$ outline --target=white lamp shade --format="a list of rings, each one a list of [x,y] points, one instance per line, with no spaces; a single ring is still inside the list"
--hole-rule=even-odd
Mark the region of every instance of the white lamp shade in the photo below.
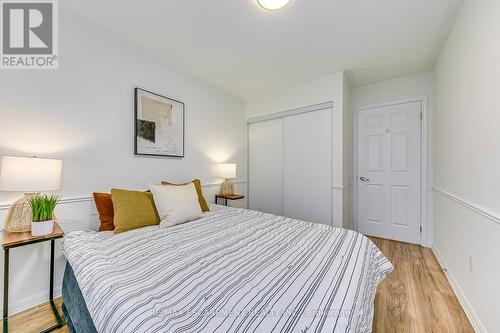
[[[232,163],[230,164],[220,164],[219,167],[219,178],[226,179],[232,179],[236,178],[236,164]]]
[[[51,191],[59,189],[61,184],[62,160],[36,158],[16,157],[5,156],[1,158],[0,169],[0,190],[4,191],[27,192],[32,192]]]

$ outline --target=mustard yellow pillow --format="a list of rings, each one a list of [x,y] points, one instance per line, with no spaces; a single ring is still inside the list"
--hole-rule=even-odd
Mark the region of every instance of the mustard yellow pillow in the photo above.
[[[206,200],[203,195],[201,184],[201,182],[198,178],[192,181],[192,182],[195,186],[198,197],[198,201],[200,205],[201,211],[205,212],[209,211],[209,208],[207,204]],[[162,185],[180,186],[189,184],[190,183],[176,184],[165,181],[162,181]]]
[[[115,227],[114,233],[118,233],[148,226],[158,225],[160,221],[154,202],[152,193],[148,192],[133,191],[117,189],[111,189],[111,197],[113,202],[114,214],[114,219],[113,223]]]

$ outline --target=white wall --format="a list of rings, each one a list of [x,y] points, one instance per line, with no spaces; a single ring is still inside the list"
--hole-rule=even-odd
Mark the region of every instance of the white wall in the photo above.
[[[352,174],[353,150],[352,125],[353,121],[350,98],[351,94],[351,88],[346,75],[344,75],[343,90],[343,122],[342,131],[343,135],[342,156],[342,178],[343,176],[342,198],[343,211],[342,226],[345,228],[353,229],[352,216]]]
[[[428,128],[427,137],[428,142],[427,146],[428,164],[427,170],[428,178],[428,187],[431,188],[433,183],[433,130],[434,96],[434,77],[433,70],[419,73],[377,83],[356,87],[351,89],[351,105],[353,112],[359,108],[373,106],[382,104],[407,100],[416,98],[427,97],[427,124]],[[428,208],[429,228],[425,228],[426,236],[426,245],[431,246],[433,234],[432,227],[432,195],[429,195],[427,202]],[[356,222],[357,212],[353,210],[354,222],[354,228],[357,228]]]
[[[278,112],[290,110],[296,108],[309,106],[326,102],[333,101],[335,106],[338,110],[342,110],[343,92],[342,88],[344,75],[342,71],[333,74],[288,87],[271,92],[245,100],[245,114],[246,118],[250,118],[267,115]]]
[[[352,109],[408,99],[418,97],[429,96],[429,108],[432,109],[434,88],[433,81],[433,71],[427,71],[380,82],[351,88],[351,105]]]
[[[454,283],[476,328],[490,332],[500,332],[499,300],[500,296],[500,178],[498,174],[500,167],[500,43],[500,2],[496,0],[470,1],[465,3],[440,57],[435,71],[436,77],[435,134],[434,206],[435,250],[448,271],[448,275]],[[474,256],[474,271],[469,271],[469,255]]]
[[[344,143],[343,134],[344,94],[348,96],[348,89],[346,93],[343,86],[347,84],[343,72],[339,72],[330,75],[285,88],[274,91],[264,95],[248,99],[245,104],[245,114],[246,118],[253,118],[313,105],[332,101],[334,106],[333,121],[333,178],[332,198],[333,212],[333,225],[340,227],[349,223],[344,220],[343,212],[344,208],[343,199],[344,195],[343,158]]]
[[[98,227],[94,204],[89,197],[95,191],[108,191],[113,187],[143,189],[150,182],[158,182],[164,179],[182,181],[200,178],[205,185],[207,200],[212,201],[217,188],[216,163],[224,161],[236,162],[238,167],[237,178],[243,181],[246,177],[245,130],[243,102],[192,78],[172,70],[134,48],[122,45],[96,28],[83,22],[61,8],[60,15],[60,69],[45,71],[1,71],[0,76],[0,155],[33,156],[59,158],[63,160],[63,187],[61,192],[65,198],[76,198],[75,202],[64,203],[58,208],[57,215],[65,231]],[[184,101],[186,105],[186,157],[182,159],[169,158],[137,157],[133,154],[134,117],[133,94],[137,86]],[[45,244],[11,250],[11,309],[16,310],[41,302],[47,293],[48,283],[49,246]],[[58,248],[57,255],[56,291],[60,289],[64,260]],[[21,194],[0,192],[0,203],[8,203]],[[0,223],[4,219],[8,205],[0,204]],[[247,186],[239,181],[237,191],[244,194]]]

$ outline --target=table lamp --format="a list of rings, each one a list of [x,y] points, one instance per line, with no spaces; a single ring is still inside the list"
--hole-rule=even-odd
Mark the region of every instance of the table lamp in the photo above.
[[[236,178],[236,164],[232,163],[228,164],[219,164],[219,174],[218,172],[219,178],[225,179],[224,180],[224,181],[221,185],[219,194],[226,194],[224,195],[230,194],[230,195],[234,194],[234,186],[231,180],[232,179]]]
[[[58,190],[61,184],[62,160],[20,157],[2,156],[0,164],[0,191],[20,192],[24,192],[24,196],[12,204],[8,212],[5,220],[4,229],[9,232],[25,232],[31,230],[31,222],[32,218],[31,207],[27,199],[31,196],[35,195],[42,191],[51,191]]]

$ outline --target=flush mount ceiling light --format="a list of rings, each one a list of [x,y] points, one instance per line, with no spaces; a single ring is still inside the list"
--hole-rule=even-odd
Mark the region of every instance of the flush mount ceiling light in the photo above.
[[[291,0],[257,0],[257,3],[262,7],[265,9],[270,10],[275,10],[280,9],[287,5],[290,1]]]

